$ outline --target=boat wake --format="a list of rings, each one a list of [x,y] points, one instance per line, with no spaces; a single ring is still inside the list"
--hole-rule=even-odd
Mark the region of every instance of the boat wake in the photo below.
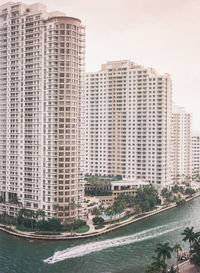
[[[101,251],[110,248],[126,245],[135,243],[154,238],[183,227],[184,225],[177,222],[168,225],[164,225],[153,228],[140,232],[131,235],[109,239],[101,241],[98,241],[80,245],[74,247],[68,248],[62,251],[56,251],[53,256],[50,257],[42,261],[46,262],[44,263],[53,264],[67,259],[74,258],[84,256],[91,253]]]

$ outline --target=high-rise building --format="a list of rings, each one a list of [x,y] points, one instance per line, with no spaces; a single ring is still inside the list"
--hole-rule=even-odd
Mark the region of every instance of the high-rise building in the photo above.
[[[192,135],[192,172],[198,174],[200,174],[200,132],[193,132]]]
[[[172,174],[172,180],[176,183],[185,180],[185,177],[191,175],[191,114],[185,111],[183,107],[173,106],[172,111],[172,138],[171,142],[172,144],[172,161],[173,165]]]
[[[169,186],[171,182],[170,173],[171,164],[170,161],[170,153],[171,95],[171,80],[168,74],[162,75],[158,75],[154,69],[150,68],[145,68],[132,62],[126,60],[124,61],[115,61],[104,64],[99,72],[87,73],[85,77],[86,103],[86,173],[94,175],[107,176],[115,176],[120,175],[124,179],[139,182],[143,181],[157,185],[165,186]]]
[[[0,130],[0,194],[5,198],[6,204],[0,204],[0,212],[5,211],[11,215],[15,215],[18,209],[17,205],[13,204],[12,200],[18,198],[25,208],[32,210],[41,209],[45,211],[48,218],[55,216],[64,221],[66,217],[78,217],[82,215],[82,210],[79,206],[83,199],[83,162],[82,157],[84,153],[82,139],[83,132],[81,103],[83,98],[82,79],[81,75],[84,68],[84,29],[79,19],[68,17],[60,12],[47,13],[45,5],[35,3],[31,5],[10,2],[0,6]]]

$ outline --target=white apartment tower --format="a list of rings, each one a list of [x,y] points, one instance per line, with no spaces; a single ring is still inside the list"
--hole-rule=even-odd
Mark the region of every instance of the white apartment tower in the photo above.
[[[171,96],[171,80],[168,74],[162,75],[158,75],[154,69],[150,68],[145,68],[132,62],[126,60],[105,63],[99,72],[87,73],[85,78],[86,102],[86,173],[95,175],[106,176],[114,176],[121,175],[123,179],[130,180],[137,182],[142,181],[161,186],[169,186],[171,182],[170,175],[170,142]]]
[[[186,110],[182,107],[176,106],[174,105],[172,109],[172,141],[171,139],[172,145],[172,161],[173,165],[172,174],[172,180],[176,183],[184,180],[186,176],[190,176],[191,174],[191,114],[185,111]]]
[[[196,132],[192,133],[192,169],[193,173],[200,174],[200,132]]]
[[[82,149],[83,145],[81,135],[83,135],[81,107],[83,97],[82,80],[81,75],[84,68],[84,29],[79,19],[68,17],[60,12],[47,13],[45,5],[37,4],[9,3],[0,6],[0,135],[0,194],[6,199],[6,204],[0,204],[0,212],[6,212],[11,215],[15,215],[17,211],[17,205],[12,204],[12,200],[16,195],[25,208],[32,210],[41,209],[45,211],[48,218],[58,216],[63,222],[66,217],[78,217],[82,215],[82,211],[78,205],[82,203],[83,197],[83,170]]]

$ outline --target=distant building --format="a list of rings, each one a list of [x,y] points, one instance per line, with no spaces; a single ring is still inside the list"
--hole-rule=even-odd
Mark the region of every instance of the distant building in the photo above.
[[[191,119],[191,114],[185,111],[183,107],[175,106],[173,106],[172,111],[172,164],[173,168],[172,171],[172,180],[176,183],[184,180],[186,176],[190,176],[191,174]]]
[[[192,133],[192,172],[196,174],[200,174],[200,132],[196,132]]]
[[[154,69],[145,67],[126,60],[124,61],[115,61],[104,64],[99,72],[86,73],[85,79],[86,101],[86,155],[85,160],[87,173],[92,175],[111,176],[121,175],[123,179],[135,183],[141,181],[163,187],[171,184],[170,142],[171,128],[171,80],[168,74],[162,75],[158,75]]]
[[[68,17],[63,12],[55,12],[47,13],[46,6],[37,3],[29,5],[21,3],[8,3],[0,6],[0,129],[0,195],[5,198],[6,204],[0,204],[0,213],[5,212],[12,216],[17,214],[18,206],[11,202],[16,197],[22,203],[24,208],[35,211],[39,209],[44,210],[48,219],[57,215],[63,222],[66,217],[81,217],[83,212],[78,204],[82,204],[84,191],[83,184],[83,162],[82,157],[84,153],[82,139],[84,135],[82,108],[81,104],[83,99],[81,75],[84,67],[84,44],[85,38],[84,29],[79,19]]]

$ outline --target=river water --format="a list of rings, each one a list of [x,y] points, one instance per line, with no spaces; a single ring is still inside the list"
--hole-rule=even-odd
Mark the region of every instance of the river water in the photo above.
[[[181,207],[172,209],[139,222],[133,224],[121,229],[103,236],[90,239],[67,241],[35,241],[16,238],[0,231],[0,273],[144,273],[147,265],[151,263],[151,258],[154,254],[154,249],[158,243],[170,242],[172,246],[178,241],[186,251],[188,247],[182,240],[181,232],[188,226],[195,226],[195,231],[200,230],[200,196],[189,203]],[[172,257],[171,263],[175,262],[175,256]]]

